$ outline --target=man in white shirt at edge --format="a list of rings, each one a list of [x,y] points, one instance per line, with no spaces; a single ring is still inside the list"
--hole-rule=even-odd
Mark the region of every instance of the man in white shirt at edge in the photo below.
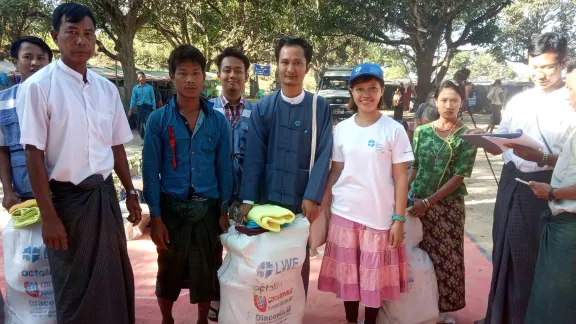
[[[123,145],[133,139],[118,92],[114,84],[87,69],[87,62],[93,56],[95,48],[95,18],[87,7],[74,3],[65,3],[54,9],[51,36],[61,52],[61,59],[47,66],[21,85],[16,104],[21,128],[21,144],[25,146],[27,167],[32,188],[42,215],[42,235],[47,248],[53,282],[58,323],[135,323],[134,294],[134,279],[128,255],[121,213],[111,175],[114,169],[128,193],[127,204],[131,221],[136,224],[140,221],[140,209],[137,195],[132,185],[125,151]]]
[[[515,181],[515,177],[527,181],[549,183],[560,152],[568,134],[573,118],[573,112],[568,101],[568,92],[562,80],[562,71],[566,65],[567,42],[566,38],[556,33],[544,33],[533,40],[528,49],[528,63],[532,71],[531,77],[535,85],[534,89],[527,90],[512,98],[508,104],[497,133],[508,133],[520,129],[525,133],[538,140],[544,149],[539,150],[517,145],[509,145],[512,149],[503,153],[504,164],[495,204],[493,231],[493,273],[487,314],[483,324],[509,324],[524,323],[543,225],[542,212],[549,209],[546,201],[535,199],[530,187]],[[497,155],[503,152],[486,150],[492,154]]]

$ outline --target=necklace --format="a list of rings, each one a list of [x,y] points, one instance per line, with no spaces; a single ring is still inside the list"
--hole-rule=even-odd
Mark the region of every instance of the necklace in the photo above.
[[[449,131],[449,133],[446,137],[441,140],[443,140],[443,144],[442,145],[434,155],[435,161],[438,161],[439,159],[438,155],[441,152],[445,145],[447,141],[446,139],[450,137],[457,123],[455,123]],[[435,128],[438,133],[439,131],[439,130],[436,123],[435,125],[434,123],[434,128]]]

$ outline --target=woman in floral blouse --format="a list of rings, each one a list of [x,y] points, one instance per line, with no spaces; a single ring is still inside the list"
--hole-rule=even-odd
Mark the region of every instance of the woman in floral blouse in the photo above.
[[[428,253],[434,265],[438,281],[439,295],[439,307],[441,314],[441,323],[455,323],[454,319],[445,314],[465,308],[464,235],[465,211],[464,197],[467,193],[463,178],[471,176],[477,149],[459,137],[468,130],[458,118],[458,112],[465,99],[465,88],[454,80],[446,80],[438,87],[435,94],[435,99],[440,117],[437,121],[417,127],[414,136],[414,152],[415,160],[409,177],[414,203],[409,214],[420,218],[423,226],[424,234],[420,247]]]

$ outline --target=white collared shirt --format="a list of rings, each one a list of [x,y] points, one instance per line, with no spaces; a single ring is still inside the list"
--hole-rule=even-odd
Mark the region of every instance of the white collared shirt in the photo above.
[[[45,67],[33,75],[20,86],[16,104],[21,130],[21,145],[32,145],[45,152],[46,166],[49,178],[58,181],[78,184],[91,175],[100,174],[105,178],[109,176],[114,167],[113,146],[124,144],[132,140],[133,136],[128,123],[117,88],[113,83],[88,69],[86,75],[87,82],[83,82],[83,76],[58,60]]]
[[[303,91],[296,97],[292,98],[286,97],[281,89],[281,96],[283,100],[289,103],[294,105],[299,104],[304,100],[305,96],[305,92]]]
[[[562,150],[563,145],[569,134],[569,127],[573,125],[576,115],[569,103],[568,98],[568,90],[564,87],[549,93],[544,93],[542,90],[535,88],[527,90],[513,97],[507,105],[497,133],[508,133],[520,129],[542,143],[543,151],[553,154],[559,154]],[[553,169],[550,166],[538,167],[537,163],[524,160],[514,155],[512,149],[503,153],[504,163],[513,162],[520,171],[527,173]],[[552,150],[552,152],[548,152],[542,136],[544,137]]]
[[[551,186],[555,188],[562,188],[576,185],[576,131],[572,131],[571,135],[566,142],[554,169],[551,181]],[[555,215],[566,212],[576,213],[576,199],[565,199],[558,201],[550,201],[549,205],[553,214]]]

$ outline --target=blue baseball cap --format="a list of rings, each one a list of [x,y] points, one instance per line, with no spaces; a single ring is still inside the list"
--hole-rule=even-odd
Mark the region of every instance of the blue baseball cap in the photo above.
[[[357,78],[363,76],[372,76],[384,81],[383,70],[380,65],[372,63],[361,63],[363,64],[356,65],[353,69],[350,78],[349,82],[351,83]]]

